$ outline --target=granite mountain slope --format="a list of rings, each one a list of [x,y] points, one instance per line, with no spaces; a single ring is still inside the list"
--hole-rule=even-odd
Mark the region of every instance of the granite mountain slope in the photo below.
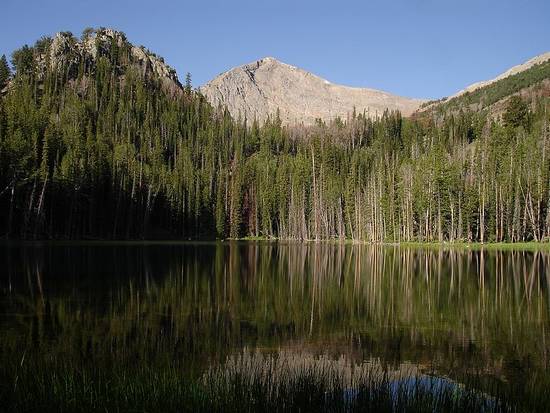
[[[406,116],[412,114],[424,101],[420,99],[410,99],[374,89],[350,87],[334,84],[302,69],[283,63],[272,57],[267,57],[257,61],[234,68],[220,75],[200,88],[200,90],[214,106],[225,105],[234,117],[263,120],[279,111],[279,116],[284,124],[302,123],[306,125],[313,124],[317,118],[328,121],[338,117],[345,118],[355,110],[359,113],[366,112],[372,117],[380,116],[386,109],[399,111]]]

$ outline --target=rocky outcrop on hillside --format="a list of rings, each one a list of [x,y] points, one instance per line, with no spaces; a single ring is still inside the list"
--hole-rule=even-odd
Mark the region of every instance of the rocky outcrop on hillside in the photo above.
[[[267,57],[258,61],[235,68],[220,75],[199,89],[214,106],[225,105],[234,117],[263,120],[279,111],[279,116],[284,124],[298,124],[311,125],[318,119],[328,121],[338,117],[345,118],[355,110],[358,114],[364,112],[372,117],[380,116],[386,109],[399,111],[406,116],[412,114],[424,101],[420,99],[410,99],[374,89],[348,87],[332,83],[306,71],[279,61],[271,57]]]
[[[120,56],[125,65],[136,67],[144,77],[153,77],[161,80],[163,85],[172,90],[181,90],[182,86],[175,70],[164,62],[163,58],[159,57],[142,46],[135,46],[128,42],[124,33],[111,29],[102,28],[90,32],[83,39],[78,40],[69,32],[59,32],[52,38],[48,48],[39,58],[39,67],[49,67],[54,70],[65,69],[69,74],[77,72],[82,64],[86,68],[93,68],[101,56],[108,56],[112,58],[114,49]],[[121,75],[125,68],[119,67]]]

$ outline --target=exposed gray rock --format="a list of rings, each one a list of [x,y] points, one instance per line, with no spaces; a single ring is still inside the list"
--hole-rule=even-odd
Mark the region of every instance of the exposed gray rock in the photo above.
[[[52,40],[49,50],[49,57],[48,61],[51,68],[55,70],[61,67],[65,67],[68,65],[78,65],[82,57],[81,52],[82,46],[68,33],[57,33]]]
[[[112,47],[117,46],[120,50],[124,49],[128,50],[130,59],[129,64],[137,67],[143,76],[153,76],[160,79],[165,86],[173,90],[181,90],[182,86],[174,69],[165,63],[163,59],[148,51],[143,46],[137,47],[129,43],[123,33],[112,29],[98,29],[80,42],[68,32],[59,32],[53,38],[49,50],[48,56],[42,55],[39,60],[39,67],[49,65],[51,69],[67,68],[68,72],[74,72],[82,62],[87,67],[92,67],[100,56],[109,55]]]
[[[356,88],[333,84],[304,70],[281,62],[270,56],[258,61],[235,68],[220,75],[199,89],[214,106],[225,105],[234,117],[256,118],[261,122],[278,111],[283,124],[313,124],[317,118],[328,121],[338,116],[345,119],[355,109],[359,113],[365,112],[372,117],[380,116],[386,109],[401,111],[404,116],[412,114],[425,100],[413,99],[396,96],[382,91],[364,88]]]

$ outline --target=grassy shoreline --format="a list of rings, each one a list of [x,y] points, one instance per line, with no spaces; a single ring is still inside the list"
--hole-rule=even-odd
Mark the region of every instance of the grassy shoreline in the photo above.
[[[466,242],[441,242],[443,243],[435,242],[405,242],[394,244],[396,243],[385,243],[382,245],[391,245],[403,247],[432,248],[447,248],[458,249],[481,250],[550,250],[550,242],[536,242],[492,242],[486,243],[474,242],[470,243]]]
[[[396,378],[386,370],[375,367],[347,366],[338,361],[329,361],[321,359],[291,360],[269,359],[253,355],[216,367],[195,378],[187,377],[175,367],[163,368],[116,366],[112,369],[60,360],[20,359],[4,360],[5,368],[0,378],[0,400],[8,412],[58,412],[126,411],[203,412],[223,411],[228,412],[281,412],[291,411],[314,412],[322,411],[341,412],[367,411],[390,412],[432,412],[437,411],[460,412],[466,411],[501,412],[517,407],[522,410],[521,402],[501,395],[497,387],[489,393],[479,391],[476,380],[457,383],[438,376],[415,375]]]
[[[475,242],[455,241],[451,242],[447,241],[440,242],[436,241],[432,242],[414,241],[396,241],[374,242],[361,240],[345,239],[301,240],[260,237],[243,237],[245,238],[229,239],[223,241],[233,241],[237,242],[241,241],[260,242],[294,243],[301,244],[332,244],[381,246],[394,247],[421,248],[433,248],[437,249],[446,248],[452,249],[489,250],[550,250],[550,241],[501,242]]]
[[[0,239],[0,246],[21,245],[58,245],[62,246],[87,245],[145,245],[209,245],[245,242],[292,244],[322,244],[379,246],[409,248],[453,249],[474,250],[546,250],[550,251],[550,241],[503,242],[471,242],[457,241],[449,242],[397,241],[373,242],[361,240],[345,239],[323,239],[317,240],[311,239],[294,239],[263,237],[242,237],[244,238],[210,239],[170,239],[166,240],[146,239],[142,240],[136,239],[121,240],[77,239],[30,240],[22,239]]]

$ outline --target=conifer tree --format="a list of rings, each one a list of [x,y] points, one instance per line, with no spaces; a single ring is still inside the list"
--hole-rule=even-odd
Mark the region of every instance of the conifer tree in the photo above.
[[[0,90],[5,85],[9,78],[11,73],[5,54],[0,57]]]
[[[188,71],[186,74],[185,85],[185,90],[187,94],[190,94],[192,89],[192,84],[191,75]]]
[[[509,128],[513,129],[522,126],[527,129],[528,123],[528,107],[526,103],[522,100],[520,96],[514,95],[509,100],[507,105],[506,110],[503,116],[504,125]]]
[[[502,120],[466,109],[443,111],[429,118],[403,118],[400,113],[388,111],[373,120],[364,113],[300,128],[284,127],[277,115],[264,121],[232,118],[226,108],[212,108],[201,94],[192,92],[190,74],[183,87],[166,90],[163,80],[137,69],[124,36],[102,48],[95,61],[72,70],[71,59],[61,60],[59,68],[37,61],[52,45],[47,38],[13,53],[15,70],[13,85],[0,96],[0,236],[20,237],[145,238],[158,233],[184,238],[261,236],[294,239],[351,238],[372,241],[501,241],[546,240],[550,238],[550,181],[548,96],[511,97]],[[537,81],[541,67],[536,66],[533,81]]]

